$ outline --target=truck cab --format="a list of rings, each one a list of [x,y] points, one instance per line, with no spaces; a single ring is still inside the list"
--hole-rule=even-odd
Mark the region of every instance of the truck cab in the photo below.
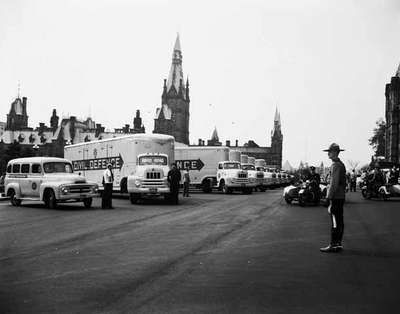
[[[255,165],[254,165],[250,163],[242,163],[241,165],[242,169],[247,171],[248,173],[249,178],[254,178],[256,185],[254,189],[256,190],[258,189],[263,192],[267,189],[266,188],[264,180],[264,172],[256,169]]]
[[[5,180],[5,193],[10,198],[12,206],[19,206],[23,200],[36,201],[43,201],[48,208],[55,208],[57,204],[63,202],[82,201],[87,209],[92,205],[92,197],[97,196],[98,184],[87,182],[85,178],[73,172],[73,167],[70,161],[62,158],[46,157],[31,157],[29,158],[20,158],[12,160],[8,163]]]
[[[256,181],[255,178],[249,178],[247,171],[242,169],[240,162],[236,161],[223,161],[218,163],[217,176],[217,180],[219,189],[223,191],[224,193],[229,194],[233,192],[238,190],[245,194],[251,194],[256,185]]]
[[[155,197],[163,195],[165,199],[168,199],[170,192],[170,188],[167,179],[168,173],[170,169],[168,156],[167,154],[147,153],[137,155],[137,165],[133,173],[127,177],[127,187],[131,203],[134,204],[140,199],[146,197]]]

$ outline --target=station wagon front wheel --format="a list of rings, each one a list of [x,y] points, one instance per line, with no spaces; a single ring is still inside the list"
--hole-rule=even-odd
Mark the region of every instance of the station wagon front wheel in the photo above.
[[[44,199],[46,207],[50,209],[55,209],[57,205],[55,194],[53,190],[49,190],[47,191],[46,191]]]
[[[16,198],[16,194],[14,190],[11,190],[9,194],[10,198],[10,203],[11,201],[12,206],[20,206],[21,204],[21,200]]]

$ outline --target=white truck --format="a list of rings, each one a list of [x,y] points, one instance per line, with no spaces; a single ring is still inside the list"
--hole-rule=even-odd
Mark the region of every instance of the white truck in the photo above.
[[[108,163],[111,163],[113,167],[114,179],[113,189],[125,193],[129,193],[131,202],[135,204],[139,198],[146,197],[155,197],[163,195],[166,199],[169,198],[170,192],[167,176],[170,166],[174,161],[174,150],[175,142],[172,136],[160,134],[136,134],[66,146],[64,147],[64,156],[72,161],[75,172],[81,173],[90,180],[95,182],[101,185],[103,173]]]
[[[57,204],[63,202],[78,202],[82,201],[86,208],[90,208],[92,203],[92,198],[97,195],[98,185],[87,181],[86,178],[74,173],[71,162],[67,159],[51,157],[30,157],[26,158],[19,158],[9,161],[6,169],[5,186],[6,195],[10,198],[12,206],[19,206],[22,201],[43,201],[48,208],[56,208]]]
[[[223,161],[218,163],[217,180],[218,186],[224,193],[229,194],[236,190],[240,190],[245,194],[251,194],[253,190],[256,186],[256,179],[248,177],[248,172],[242,169],[240,161]]]
[[[266,183],[264,180],[264,173],[262,170],[256,169],[255,165],[250,163],[242,163],[241,165],[242,169],[247,171],[248,173],[248,177],[254,179],[256,183],[256,185],[254,189],[257,190],[257,189],[263,192],[265,192],[266,188]]]
[[[208,193],[212,192],[212,188],[218,188],[217,175],[218,162],[229,160],[229,148],[225,146],[200,146],[192,147],[190,146],[180,147],[175,146],[175,161],[178,168],[182,170],[187,168],[189,169],[190,185],[192,187],[201,189],[203,192]]]

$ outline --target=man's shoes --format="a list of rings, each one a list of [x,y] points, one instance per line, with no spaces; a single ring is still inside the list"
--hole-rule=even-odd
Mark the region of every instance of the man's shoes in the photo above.
[[[321,248],[320,249],[321,252],[328,253],[336,253],[340,251],[341,249],[338,248],[338,246],[328,245],[327,247]]]
[[[334,246],[338,251],[342,251],[343,249],[343,248],[342,244],[339,244]]]

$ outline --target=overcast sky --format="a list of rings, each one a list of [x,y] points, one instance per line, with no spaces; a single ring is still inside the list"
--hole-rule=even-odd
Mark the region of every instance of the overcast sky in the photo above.
[[[189,76],[191,100],[190,107],[190,143],[196,143],[198,138],[208,139],[216,125],[221,141],[238,139],[241,144],[250,139],[263,146],[269,145],[275,109],[280,108],[284,138],[283,161],[288,160],[297,167],[301,159],[312,164],[329,163],[324,150],[333,140],[345,148],[342,159],[368,162],[372,153],[368,143],[377,118],[384,117],[385,85],[395,73],[400,61],[400,1],[297,1],[172,1],[74,0],[68,1],[0,0],[0,121],[5,121],[11,102],[16,98],[18,82],[21,81],[21,96],[28,96],[29,125],[35,128],[41,120],[48,124],[53,107],[61,116],[72,115],[84,118],[90,115],[95,121],[111,129],[132,122],[136,109],[140,109],[147,132],[152,132],[156,107],[160,105],[163,81],[168,76],[176,34],[180,33],[184,75]]]

